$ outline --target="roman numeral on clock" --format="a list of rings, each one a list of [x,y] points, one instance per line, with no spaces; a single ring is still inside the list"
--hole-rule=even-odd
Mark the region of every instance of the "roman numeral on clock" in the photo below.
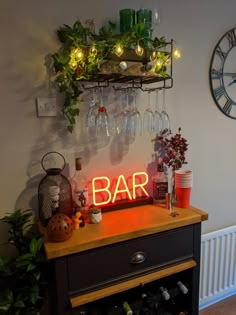
[[[224,113],[229,114],[230,114],[232,108],[233,102],[230,100],[228,98],[225,104],[222,109],[224,112]]]
[[[218,46],[216,50],[217,55],[219,56],[223,63],[225,61],[227,54],[228,53],[223,52],[220,46]]]
[[[222,77],[222,71],[214,69],[212,69],[211,72],[211,78],[214,79],[221,79]]]
[[[229,44],[230,48],[234,47],[236,44],[236,36],[233,28],[232,30],[227,33],[227,37]]]
[[[225,91],[224,87],[222,86],[219,87],[213,90],[214,95],[217,101],[224,95]]]

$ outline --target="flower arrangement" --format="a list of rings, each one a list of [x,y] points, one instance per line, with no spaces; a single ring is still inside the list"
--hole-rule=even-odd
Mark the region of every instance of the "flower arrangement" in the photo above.
[[[163,162],[167,167],[171,167],[173,171],[179,169],[183,166],[182,165],[187,163],[185,159],[185,153],[187,152],[188,148],[188,143],[186,139],[182,137],[181,132],[181,128],[179,128],[177,133],[173,136],[170,130],[166,129],[161,133],[161,135],[156,138],[156,142],[157,148],[161,150],[161,154],[163,154]]]

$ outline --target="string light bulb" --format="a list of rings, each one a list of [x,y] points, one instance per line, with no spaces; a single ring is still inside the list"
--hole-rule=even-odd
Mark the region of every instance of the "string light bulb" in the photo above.
[[[158,73],[161,69],[163,65],[163,63],[159,60],[158,59],[155,65],[155,72]]]
[[[75,53],[75,58],[79,61],[81,61],[83,59],[84,55],[83,51],[81,50],[83,49],[78,48],[76,49],[75,50],[74,55]]]
[[[124,52],[124,50],[121,44],[117,44],[115,47],[115,53],[119,58]]]
[[[69,63],[70,68],[73,70],[75,70],[77,67],[77,62],[76,61],[71,59]]]
[[[176,60],[177,59],[181,58],[181,52],[177,47],[173,52],[173,56]]]
[[[169,57],[167,60],[166,58],[165,64],[166,66],[170,66],[171,64],[171,59]]]
[[[153,62],[157,59],[157,52],[155,51],[154,50],[150,56],[150,61]]]
[[[97,50],[95,46],[92,46],[89,51],[89,54],[93,56],[96,56],[97,54]]]
[[[138,44],[135,50],[135,51],[138,56],[142,56],[144,52],[144,49]]]

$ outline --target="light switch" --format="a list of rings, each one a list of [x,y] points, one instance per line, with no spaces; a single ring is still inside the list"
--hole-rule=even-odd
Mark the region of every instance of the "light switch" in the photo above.
[[[37,98],[37,111],[38,117],[52,117],[57,116],[57,109],[56,102],[56,98]]]

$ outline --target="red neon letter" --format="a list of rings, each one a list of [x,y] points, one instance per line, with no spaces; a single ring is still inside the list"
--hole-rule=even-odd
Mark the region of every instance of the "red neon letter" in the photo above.
[[[118,178],[115,190],[112,201],[113,204],[116,198],[116,196],[118,193],[127,192],[129,199],[132,200],[132,197],[129,190],[125,179],[123,175],[120,175]],[[118,189],[121,179],[122,179],[125,187],[125,189],[119,190]]]
[[[146,196],[149,197],[149,195],[145,188],[144,187],[148,182],[148,174],[145,172],[140,172],[138,173],[134,173],[132,178],[133,194],[133,198],[136,199],[136,188],[139,187],[140,187]],[[146,179],[145,182],[137,184],[136,185],[135,177],[140,175],[144,175]]]
[[[93,204],[96,206],[98,206],[102,205],[107,204],[111,201],[111,197],[112,197],[111,193],[109,189],[110,185],[110,181],[109,178],[104,176],[105,177],[99,177],[93,178],[92,183],[93,202]],[[101,202],[97,202],[96,199],[96,193],[99,192],[105,192],[103,191],[107,192],[108,196],[108,199],[105,201]],[[95,185],[95,181],[99,181],[97,180],[106,180],[107,182],[107,186],[103,188],[100,189],[96,189]]]

